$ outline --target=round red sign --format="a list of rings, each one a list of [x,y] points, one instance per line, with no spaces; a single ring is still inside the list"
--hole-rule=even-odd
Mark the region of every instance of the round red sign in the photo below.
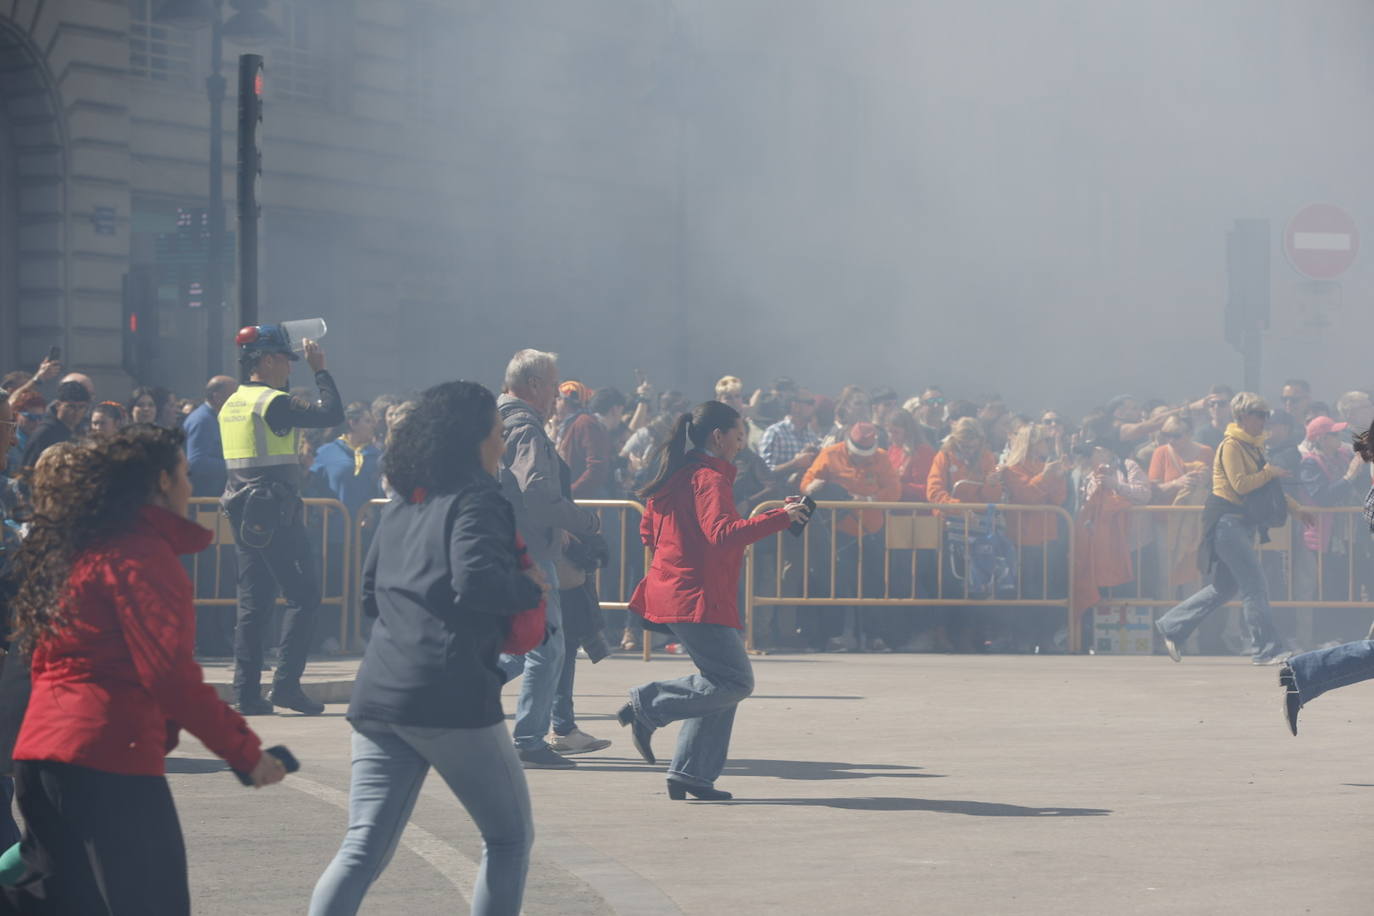
[[[1329,204],[1311,204],[1300,210],[1288,223],[1284,238],[1285,252],[1292,266],[1307,277],[1318,280],[1330,280],[1342,274],[1353,264],[1359,249],[1359,235],[1353,217],[1343,209]]]

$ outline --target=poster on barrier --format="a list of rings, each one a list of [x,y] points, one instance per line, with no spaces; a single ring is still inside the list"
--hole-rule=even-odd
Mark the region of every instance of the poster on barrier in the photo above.
[[[1102,604],[1093,609],[1093,645],[1095,652],[1111,654],[1151,654],[1153,650],[1153,614],[1151,608],[1126,604]]]

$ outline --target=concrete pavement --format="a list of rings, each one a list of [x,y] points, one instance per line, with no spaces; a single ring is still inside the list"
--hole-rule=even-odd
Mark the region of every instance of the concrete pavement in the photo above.
[[[733,803],[671,802],[664,791],[662,769],[644,765],[612,718],[628,685],[690,671],[686,658],[663,655],[648,663],[622,656],[578,668],[577,707],[583,729],[616,742],[603,753],[582,756],[575,771],[528,771],[538,831],[525,911],[530,914],[816,913],[1069,914],[1368,913],[1367,858],[1374,849],[1374,744],[1370,686],[1360,685],[1321,698],[1304,711],[1299,739],[1290,738],[1280,719],[1275,671],[1231,659],[1095,656],[796,655],[756,659],[757,693],[740,709],[728,768],[719,785],[737,794]],[[345,825],[349,740],[341,705],[320,718],[281,715],[252,721],[267,742],[289,744],[305,768],[283,786],[246,791],[191,739],[175,752],[168,766],[187,835],[198,914],[302,913],[314,882],[335,850]],[[362,912],[463,913],[481,841],[440,780],[429,780],[395,860],[374,887]],[[674,727],[654,738],[660,760],[671,755]]]

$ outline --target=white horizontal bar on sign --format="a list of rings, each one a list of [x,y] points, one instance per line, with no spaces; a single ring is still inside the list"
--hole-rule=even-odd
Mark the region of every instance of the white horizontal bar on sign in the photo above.
[[[1337,251],[1351,251],[1353,239],[1349,233],[1295,232],[1293,238],[1293,248],[1300,250]]]

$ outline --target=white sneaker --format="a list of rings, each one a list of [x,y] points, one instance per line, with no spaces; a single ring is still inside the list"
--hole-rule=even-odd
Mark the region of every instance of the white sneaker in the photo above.
[[[565,735],[550,734],[547,738],[548,746],[561,755],[574,755],[599,751],[609,747],[613,743],[607,739],[598,739],[578,729],[574,728],[569,734]]]

